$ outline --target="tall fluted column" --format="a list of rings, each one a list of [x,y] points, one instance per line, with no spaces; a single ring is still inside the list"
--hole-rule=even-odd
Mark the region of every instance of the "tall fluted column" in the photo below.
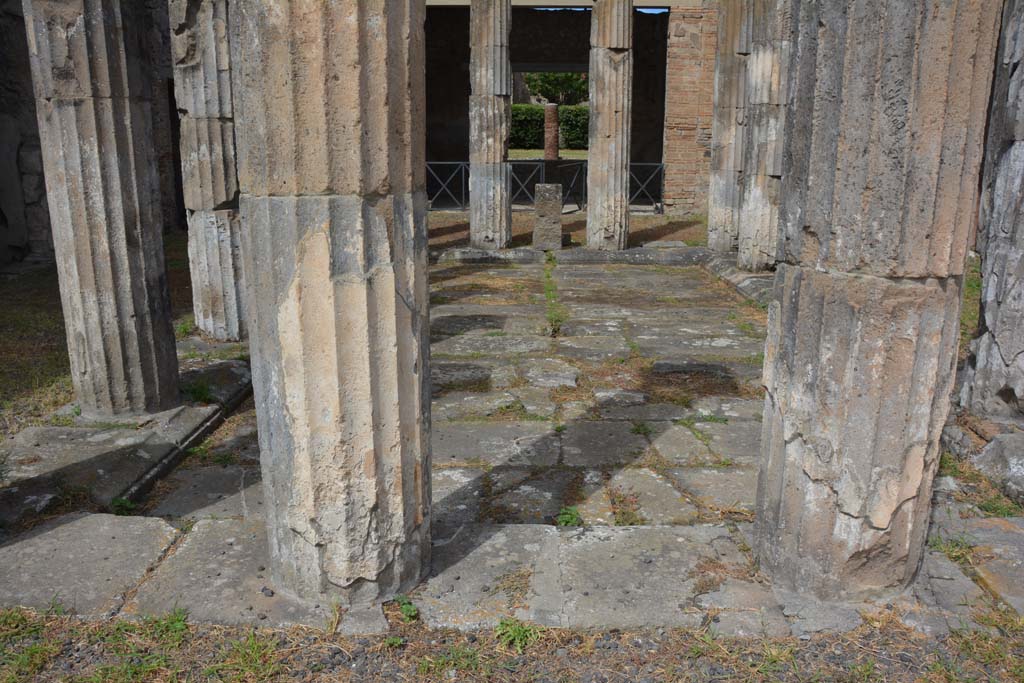
[[[244,287],[240,251],[240,232],[229,48],[227,28],[229,0],[169,0],[176,99],[181,121],[181,151],[184,193],[189,225],[189,256],[196,326],[211,337],[222,340],[238,340],[246,337],[243,296]]]
[[[708,246],[719,252],[730,252],[737,248],[739,229],[739,214],[744,156],[743,150],[747,83],[746,66],[751,47],[751,3],[756,0],[722,0],[719,5],[719,22],[714,84],[714,111],[712,123],[711,168],[709,184],[708,219]]]
[[[279,586],[305,597],[355,603],[378,602],[415,585],[429,566],[430,471],[424,105],[424,6],[422,0],[315,0],[282,4],[274,0],[247,0],[231,7],[231,36],[243,232],[242,249],[250,296],[250,341],[273,577]]]
[[[152,412],[172,407],[179,402],[178,371],[164,264],[157,172],[151,137],[151,101],[146,44],[141,33],[148,23],[143,3],[120,0],[83,0],[63,2],[23,0],[47,191],[73,381],[78,402],[84,412],[99,415]]]
[[[947,415],[956,359],[962,274],[975,205],[1000,3],[984,0],[950,3],[927,0],[822,2],[793,0],[798,36],[790,72],[796,90],[785,131],[787,164],[780,213],[783,251],[770,310],[764,377],[767,390],[757,508],[756,551],[777,587],[812,593],[822,598],[858,598],[889,593],[905,586],[915,575],[926,540],[933,480],[939,462],[939,436]]]
[[[510,113],[512,86],[511,68],[509,58],[509,36],[511,17],[511,0],[470,0],[471,80],[470,113],[470,245],[482,249],[498,249],[507,247],[512,238],[511,217],[511,167],[506,158],[510,132]]]
[[[594,0],[591,22],[589,88],[590,114],[587,189],[587,247],[593,249],[620,250],[625,248],[628,240],[629,216],[631,110],[633,69],[632,49],[633,27],[633,0]]]
[[[792,32],[790,0],[751,0],[751,52],[746,61],[746,102],[744,111],[741,194],[737,226],[739,267],[751,271],[765,270],[776,263],[778,232],[778,207],[783,166],[782,159]]]
[[[1008,0],[1005,7],[992,96],[984,166],[981,220],[978,237],[978,249],[983,254],[982,273],[983,278],[981,327],[979,337],[973,341],[961,396],[961,404],[975,414],[1013,422],[1024,427],[1024,217],[1019,199],[1024,195],[1024,101],[1020,100],[1024,81],[1020,48],[1024,43],[1024,0]]]

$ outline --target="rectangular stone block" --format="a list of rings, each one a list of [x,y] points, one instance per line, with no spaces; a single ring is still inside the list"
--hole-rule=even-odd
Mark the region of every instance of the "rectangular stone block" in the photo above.
[[[532,245],[536,249],[547,251],[554,250],[560,250],[562,246],[562,184],[537,184],[535,191],[535,210],[536,214]]]
[[[511,239],[511,165],[505,161],[500,163],[481,163],[471,164],[469,181],[470,203],[471,246],[483,249],[498,249],[506,247]]]
[[[228,0],[170,0],[169,13],[176,107],[193,118],[233,118],[231,82],[230,55],[228,36]]]
[[[192,287],[194,316],[198,328],[215,339],[235,341],[245,339],[247,331],[244,310],[244,281],[241,256],[240,225],[237,212],[233,210],[195,211],[188,218],[189,231],[188,248]]]

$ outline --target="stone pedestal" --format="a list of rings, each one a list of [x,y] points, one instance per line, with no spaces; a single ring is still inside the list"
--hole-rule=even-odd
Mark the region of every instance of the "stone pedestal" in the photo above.
[[[939,436],[947,416],[956,360],[961,277],[976,196],[999,10],[996,3],[938,4],[920,0],[891,5],[888,13],[846,11],[846,5],[793,0],[797,37],[790,77],[795,79],[793,106],[788,112],[785,151],[788,160],[780,211],[783,251],[770,310],[763,382],[767,388],[757,506],[756,553],[776,587],[811,593],[822,599],[871,597],[899,591],[915,576],[926,540],[933,479],[939,460]]]
[[[1005,8],[992,96],[984,167],[981,220],[976,245],[983,257],[982,316],[978,338],[973,341],[960,399],[963,406],[977,415],[1014,422],[1024,427],[1024,217],[1019,201],[1024,192],[1024,109],[1019,94],[1024,86],[1024,74],[1020,70],[1019,46],[1024,38],[1024,1],[1010,0]]]
[[[535,249],[547,251],[554,250],[560,250],[562,246],[562,186],[558,184],[537,184],[535,192],[535,224],[532,245]]]
[[[766,270],[776,263],[778,232],[778,207],[783,167],[782,159],[792,33],[790,0],[750,0],[752,47],[746,62],[746,102],[744,111],[742,177],[740,203],[737,226],[739,267],[751,271]]]
[[[559,118],[558,105],[554,103],[546,103],[544,110],[544,161],[557,161],[559,158]]]
[[[715,251],[728,252],[737,249],[743,173],[745,111],[747,78],[746,73],[747,58],[751,49],[751,3],[755,0],[723,0],[719,5],[719,23],[714,85],[714,105],[708,211],[708,246]]]
[[[112,0],[101,2],[23,0],[50,212],[74,387],[82,412],[96,415],[153,412],[169,409],[179,402],[178,373],[163,255],[161,214],[151,124],[151,92],[146,45],[142,35],[148,17],[141,3]]]
[[[239,254],[238,187],[236,167],[229,42],[227,32],[229,0],[169,0],[169,9],[172,32],[172,51],[176,99],[181,121],[181,150],[183,185],[189,228],[189,251],[195,323],[206,334],[220,340],[243,340],[247,333],[243,300],[244,280]]]
[[[631,112],[633,65],[632,53],[633,11],[632,0],[595,0],[591,18],[589,90],[590,114],[587,189],[587,248],[606,250],[621,250],[627,246],[629,223],[629,180]]]
[[[511,169],[507,156],[510,127],[510,110],[512,89],[511,68],[509,60],[509,31],[511,19],[511,0],[472,0],[470,5],[471,81],[470,114],[470,246],[482,249],[499,249],[507,247],[511,239]]]
[[[383,601],[413,587],[429,568],[430,469],[424,108],[424,6],[418,0],[315,2],[281,13],[277,0],[246,0],[231,8],[231,39],[243,230],[242,252],[251,295],[250,338],[272,572],[276,586],[311,599],[357,604]]]

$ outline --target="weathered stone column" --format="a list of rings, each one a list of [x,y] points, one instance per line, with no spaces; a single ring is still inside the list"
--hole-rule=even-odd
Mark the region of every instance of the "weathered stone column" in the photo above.
[[[282,4],[275,0],[247,0],[231,6],[231,40],[243,231],[242,250],[250,297],[250,341],[273,577],[279,586],[305,597],[355,603],[381,601],[416,584],[429,565],[430,472],[424,106],[424,6],[422,0],[337,0]]]
[[[140,32],[146,29],[147,12],[142,3],[113,0],[62,2],[23,0],[46,182],[73,381],[78,401],[84,413],[102,415],[153,412],[173,407],[179,402],[178,371],[164,264],[157,172],[151,137],[151,98],[145,43]]]
[[[510,111],[512,88],[511,68],[509,58],[509,34],[511,18],[511,0],[471,0],[470,8],[471,78],[470,117],[470,246],[483,249],[499,249],[507,247],[512,238],[511,217],[511,167],[506,158],[510,131]]]
[[[751,3],[755,0],[721,0],[719,7],[719,23],[714,85],[714,113],[712,125],[711,170],[709,185],[708,218],[708,246],[715,251],[728,252],[737,249],[739,213],[744,154],[743,150],[747,78],[746,73],[747,56],[751,49]]]
[[[559,158],[559,137],[560,133],[559,126],[559,116],[558,105],[554,103],[546,103],[544,110],[545,117],[544,128],[544,161],[557,161]]]
[[[632,0],[594,0],[591,18],[589,89],[590,114],[587,189],[587,246],[592,249],[621,250],[627,246],[629,223],[629,192],[630,136],[631,132],[633,5]]]
[[[783,166],[782,161],[792,30],[790,0],[749,0],[751,7],[751,52],[746,61],[746,100],[744,112],[741,193],[737,227],[738,241],[738,266],[746,270],[757,271],[772,267],[776,260],[778,235],[778,207]]]
[[[229,0],[169,0],[176,99],[181,121],[181,151],[184,195],[189,227],[189,255],[195,321],[198,328],[211,337],[222,340],[240,340],[246,337],[243,296],[244,289],[240,250],[240,226],[238,218],[238,196],[230,70],[230,55],[227,30]]]
[[[900,589],[914,577],[925,544],[933,479],[939,460],[938,438],[947,415],[956,357],[961,281],[975,202],[1000,3],[984,0],[951,3],[914,0],[886,3],[793,1],[798,37],[790,72],[795,93],[786,128],[787,167],[780,210],[783,251],[770,310],[764,377],[767,390],[757,508],[756,552],[777,587],[808,592],[823,598],[862,598]]]
[[[1019,201],[1024,194],[1024,104],[1021,100],[1024,84],[1024,73],[1020,70],[1024,40],[1024,0],[1008,0],[1005,7],[992,96],[982,186],[981,219],[977,243],[983,258],[982,316],[979,336],[972,344],[960,399],[963,406],[972,412],[987,417],[1011,421],[1024,427],[1024,216]]]

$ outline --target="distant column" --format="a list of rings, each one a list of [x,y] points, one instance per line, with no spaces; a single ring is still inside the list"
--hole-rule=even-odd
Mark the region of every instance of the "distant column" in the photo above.
[[[621,250],[627,246],[629,225],[629,174],[631,129],[633,6],[632,0],[594,0],[591,22],[589,88],[590,115],[587,190],[587,248],[606,250]]]
[[[510,109],[512,89],[511,68],[509,58],[509,33],[511,18],[511,0],[471,0],[470,8],[471,78],[470,117],[470,246],[483,249],[499,249],[507,247],[512,238],[511,219],[511,168],[507,158],[510,124]]]
[[[709,187],[708,228],[708,246],[717,252],[729,252],[737,249],[740,199],[743,165],[743,130],[745,122],[746,87],[747,83],[746,70],[747,57],[751,49],[751,0],[721,0],[719,7],[719,25],[714,87],[714,113],[712,129],[711,171]]]
[[[933,479],[939,463],[939,437],[947,417],[956,364],[962,275],[976,204],[982,146],[1001,3],[975,0],[956,3],[910,0],[886,4],[887,12],[874,11],[869,5],[792,0],[798,38],[791,72],[795,96],[787,119],[786,168],[780,213],[783,249],[770,311],[764,374],[766,397],[755,533],[759,562],[778,588],[814,594],[823,599],[881,596],[900,590],[913,579],[923,553],[929,521]]]
[[[1024,193],[1024,103],[1020,100],[1024,79],[1017,46],[1024,44],[1024,0],[1008,0],[1005,7],[989,122],[982,188],[983,192],[981,218],[978,236],[978,249],[982,254],[982,315],[980,335],[972,344],[961,396],[961,404],[974,414],[1010,421],[1024,427],[1024,214],[1020,200]]]
[[[746,62],[746,106],[744,112],[742,178],[738,225],[738,266],[746,270],[755,271],[768,269],[776,263],[778,234],[778,209],[783,168],[783,147],[792,36],[792,26],[790,0],[749,0],[752,7],[751,29],[752,50]]]
[[[243,295],[244,287],[240,251],[240,232],[232,98],[230,78],[231,71],[227,27],[229,0],[170,0],[171,37],[176,100],[181,120],[181,151],[184,193],[189,225],[189,254],[195,321],[198,328],[211,337],[222,340],[240,340],[246,337]]]
[[[106,415],[153,412],[171,408],[179,403],[178,370],[164,262],[159,188],[151,126],[151,94],[148,58],[143,35],[149,17],[142,2],[113,0],[82,3],[23,0],[47,191],[73,382],[83,413]]]
[[[231,37],[242,222],[242,250],[250,296],[250,340],[272,574],[279,586],[308,598],[346,604],[379,602],[413,587],[429,568],[430,457],[424,106],[424,6],[422,0],[361,0],[294,2],[286,12],[278,0],[246,0],[231,6]]]
[[[559,116],[558,105],[554,103],[546,103],[544,110],[545,117],[544,126],[544,157],[545,161],[557,161],[559,158]]]

